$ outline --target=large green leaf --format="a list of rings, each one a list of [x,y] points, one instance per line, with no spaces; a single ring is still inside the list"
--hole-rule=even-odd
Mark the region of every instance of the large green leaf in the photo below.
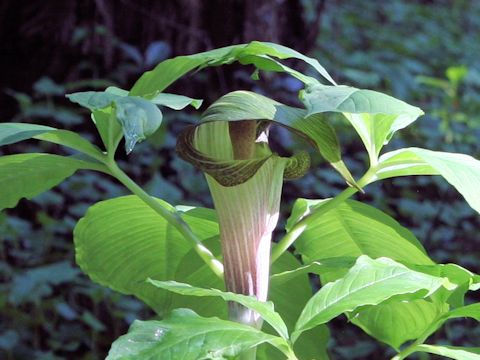
[[[183,256],[187,254],[191,247],[187,240],[153,210],[136,196],[127,196],[100,202],[92,206],[78,223],[74,231],[74,237],[77,263],[92,280],[122,293],[135,295],[161,314],[171,307],[171,298],[169,293],[156,288],[144,282],[148,277],[163,280],[173,280]],[[195,208],[182,213],[182,217],[201,240],[218,235],[218,227],[214,211],[207,209]],[[168,203],[158,200],[161,205],[167,208],[172,208]]]
[[[341,159],[340,147],[334,128],[320,115],[307,116],[307,111],[303,109],[291,107],[275,101],[262,95],[246,91],[235,91],[223,96],[209,107],[202,116],[202,121],[227,121],[250,120],[269,120],[286,127],[305,138],[311,143],[316,146],[324,158],[331,163],[334,168],[345,178],[348,183],[356,184],[352,176]]]
[[[425,352],[429,353],[443,356],[458,360],[480,360],[480,347],[476,347],[468,348],[464,347],[442,346],[430,345],[424,344],[416,347],[417,351]]]
[[[275,312],[273,303],[268,301],[266,302],[260,302],[254,297],[226,292],[216,289],[209,289],[197,287],[188,284],[171,281],[159,281],[148,279],[147,281],[154,286],[166,290],[182,295],[200,297],[219,297],[226,301],[231,301],[236,302],[256,312],[282,336],[283,338],[288,339],[288,331],[286,326],[279,314]]]
[[[41,125],[22,123],[0,123],[0,146],[14,143],[32,138],[50,142],[72,148],[76,150],[98,159],[103,155],[100,149],[76,133],[68,130],[61,130]]]
[[[440,315],[448,311],[448,304],[435,302],[423,299],[408,301],[401,301],[381,304],[361,310],[350,319],[353,323],[361,328],[368,334],[398,350],[402,344],[409,340],[416,339],[422,335]]]
[[[310,65],[322,76],[330,82],[334,84],[333,80],[324,68],[315,60],[287,47],[271,43],[254,41],[248,44],[243,44],[230,46],[192,55],[182,56],[167,60],[157,65],[154,69],[143,74],[130,91],[130,95],[137,96],[148,96],[153,97],[166,88],[179,78],[193,70],[211,66],[218,66],[231,63],[238,61],[243,64],[251,64],[256,65],[257,69],[269,71],[280,71],[289,73],[299,78],[303,81],[307,82],[311,81],[317,83],[314,79],[305,76],[282,65],[272,58],[282,59],[296,58],[306,62]]]
[[[0,146],[12,144],[21,141],[31,138],[35,136],[46,132],[55,131],[56,129],[51,127],[40,125],[24,123],[0,123]]]
[[[432,294],[443,285],[447,285],[447,280],[410,270],[405,266],[387,258],[372,259],[367,256],[360,256],[355,264],[343,278],[325,285],[312,297],[305,307],[296,324],[295,331],[291,336],[294,341],[301,332],[327,322],[340,314],[354,311],[361,307],[379,304],[398,295],[407,295],[411,299],[423,298]]]
[[[57,185],[76,171],[80,169],[94,169],[99,170],[100,166],[89,162],[80,160],[74,158],[48,154],[33,153],[29,154],[21,154],[4,156],[0,156],[0,209],[15,207],[18,202],[21,198],[31,199],[37,195]]]
[[[472,208],[480,213],[480,161],[468,155],[453,153],[439,152],[418,148],[406,148],[383,154],[380,158],[376,178],[371,181],[399,176],[418,175],[441,175],[460,192]]]
[[[162,321],[135,321],[126,335],[122,336],[113,343],[106,360],[136,359],[151,360],[157,359],[168,360],[224,359],[234,357],[247,350],[264,343],[268,343],[279,348],[294,359],[288,344],[284,339],[264,333],[252,327],[237,323],[216,318],[207,318],[201,317],[189,309],[179,309],[174,311]]]
[[[371,162],[375,164],[381,148],[389,141],[395,132],[407,126],[423,114],[422,110],[385,94],[369,90],[363,90],[345,86],[309,85],[300,95],[308,111],[309,115],[327,112],[340,112],[344,114],[360,136],[369,154]]]
[[[402,226],[395,220],[381,211],[373,207],[354,200],[348,200],[319,217],[312,218],[295,243],[295,248],[302,256],[307,264],[317,260],[340,257],[352,257],[356,258],[361,255],[367,255],[374,258],[379,257],[388,257],[397,261],[416,264],[433,264],[422,246],[411,232]],[[288,223],[290,227],[304,215],[309,213],[312,207],[324,204],[328,201],[298,199],[292,211],[292,219]],[[342,272],[340,271],[327,273],[325,278],[336,279]]]

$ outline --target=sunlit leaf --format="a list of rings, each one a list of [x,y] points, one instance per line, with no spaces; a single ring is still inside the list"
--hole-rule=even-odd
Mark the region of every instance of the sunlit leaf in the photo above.
[[[388,258],[381,258],[374,260],[366,256],[360,256],[355,264],[343,278],[325,285],[310,299],[297,322],[292,338],[293,340],[303,331],[324,323],[345,312],[351,312],[361,307],[369,305],[377,305],[388,299],[400,295],[409,295],[410,299],[423,298],[433,293],[439,288],[446,283],[445,279],[436,277],[413,271],[402,265]]]
[[[285,324],[279,314],[274,309],[273,302],[260,302],[255,297],[236,294],[229,292],[224,292],[217,289],[206,289],[192,286],[188,284],[171,281],[158,281],[151,279],[146,280],[154,286],[179,294],[187,296],[204,297],[219,297],[226,301],[231,301],[236,302],[256,312],[268,323],[284,338],[288,340],[288,331]]]
[[[414,175],[441,175],[460,192],[472,208],[480,213],[480,161],[468,155],[453,153],[439,152],[418,148],[406,148],[384,154],[380,157],[377,175],[377,179],[383,179],[392,177]]]
[[[465,347],[441,346],[423,344],[415,347],[417,351],[425,352],[433,354],[439,355],[453,359],[460,360],[480,360],[480,347],[473,347],[469,348]]]
[[[168,317],[160,321],[135,321],[127,334],[122,336],[113,343],[106,360],[127,359],[152,359],[172,360],[221,359],[230,358],[238,355],[242,352],[264,343],[268,343],[281,349],[287,353],[291,352],[288,345],[284,339],[267,334],[249,326],[216,318],[204,318],[187,309],[174,310]]]
[[[191,248],[190,243],[164,219],[136,196],[126,196],[100,202],[92,206],[78,223],[74,231],[74,237],[77,262],[84,272],[94,281],[121,293],[135,295],[161,314],[169,310],[171,303],[170,294],[145,283],[145,279],[173,280],[183,256],[187,254]],[[218,226],[213,210],[196,208],[182,213],[182,218],[189,224],[195,234],[201,239],[206,239],[218,234]],[[168,209],[170,205],[158,199],[160,204]]]

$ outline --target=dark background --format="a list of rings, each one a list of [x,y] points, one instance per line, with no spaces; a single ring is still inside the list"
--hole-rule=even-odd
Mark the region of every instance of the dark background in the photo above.
[[[113,85],[128,89],[141,74],[165,58],[253,40],[278,42],[317,58],[339,83],[383,91],[423,108],[427,114],[396,136],[388,147],[418,146],[439,150],[468,153],[480,159],[480,1],[457,0],[403,1],[336,1],[294,0],[198,1],[193,0],[133,1],[124,0],[46,1],[3,0],[0,4],[0,121],[23,121],[76,130],[94,141],[99,141],[87,113],[65,100],[64,93],[103,88]],[[138,301],[93,284],[74,264],[72,228],[89,206],[100,200],[125,194],[125,190],[117,183],[93,173],[80,172],[56,188],[30,201],[22,200],[17,208],[0,212],[0,359],[103,359],[111,342],[125,331],[134,318],[149,318],[151,312]],[[393,179],[372,185],[358,198],[382,209],[412,230],[437,262],[454,262],[480,273],[480,222],[478,216],[444,180],[427,177]],[[198,112],[166,113],[164,127],[148,141],[140,144],[128,158],[121,151],[118,156],[128,173],[151,193],[174,204],[185,203],[212,206],[204,179],[189,165],[178,159],[174,152],[175,135],[185,124],[197,120]],[[236,89],[253,89],[290,104],[297,104],[298,82],[282,75],[264,75],[259,83],[250,79],[252,69],[229,66],[204,71],[181,80],[167,91],[205,99],[208,104],[224,93]],[[283,222],[295,197],[323,198],[335,195],[344,187],[342,180],[318,157],[311,172],[300,180],[284,184]],[[341,359],[386,359],[385,349],[341,318],[332,323],[331,357]],[[357,178],[366,169],[365,151],[353,130],[340,120],[334,123],[340,136],[347,164]],[[431,341],[479,347],[480,329],[467,321],[450,322]],[[29,141],[0,149],[3,154],[36,151],[65,152],[56,146]],[[290,152],[304,145],[279,130],[272,145],[280,152]],[[290,65],[302,68],[302,64],[292,61]]]

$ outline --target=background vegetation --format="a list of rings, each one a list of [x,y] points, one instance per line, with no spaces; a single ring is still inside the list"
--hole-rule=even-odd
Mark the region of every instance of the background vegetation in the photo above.
[[[109,0],[28,2],[5,0],[0,5],[0,33],[2,74],[0,81],[1,121],[24,121],[68,128],[92,137],[93,125],[84,112],[64,99],[64,93],[114,85],[128,89],[140,74],[165,58],[255,39],[281,43],[318,58],[339,83],[383,91],[423,108],[427,114],[389,145],[390,149],[408,145],[480,155],[480,2],[464,0],[387,1],[266,1],[207,1],[183,0],[147,1]],[[124,188],[98,174],[81,172],[53,190],[30,201],[22,201],[17,209],[0,212],[0,359],[102,359],[111,342],[126,330],[133,319],[150,317],[151,313],[136,299],[120,295],[94,284],[79,271],[74,262],[72,230],[76,222],[94,202],[124,194]],[[480,219],[443,180],[427,177],[389,180],[370,185],[359,198],[391,214],[416,234],[436,261],[454,262],[480,273]],[[182,203],[212,206],[205,182],[195,169],[174,154],[175,135],[184,125],[197,119],[196,113],[167,113],[163,128],[127,158],[122,154],[128,173],[155,195],[175,204]],[[295,92],[301,84],[287,77],[267,75],[258,83],[250,79],[250,69],[232,66],[195,74],[175,85],[171,91],[210,101],[232,89],[253,89],[290,104],[296,104]],[[318,157],[309,176],[285,184],[283,214],[287,216],[293,197],[323,198],[335,194],[343,185],[342,180]],[[341,318],[332,324],[332,344],[337,345],[332,359],[382,359],[387,350]],[[467,321],[450,322],[435,341],[456,345],[479,346],[480,330]],[[361,143],[352,130],[340,120],[335,123],[342,141],[345,158],[354,174],[360,174],[365,165]],[[278,152],[288,153],[304,145],[277,128],[274,146]],[[0,149],[3,154],[25,151],[60,151],[52,146],[32,141]]]

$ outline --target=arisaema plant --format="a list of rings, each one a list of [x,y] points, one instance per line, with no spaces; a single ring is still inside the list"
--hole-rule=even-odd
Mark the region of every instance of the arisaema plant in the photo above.
[[[65,146],[78,151],[74,157],[35,153],[0,156],[0,208],[13,208],[22,197],[31,198],[56,185],[82,168],[111,175],[133,192],[128,196],[102,201],[92,206],[73,230],[77,264],[94,281],[122,293],[139,297],[159,315],[157,320],[135,321],[128,332],[113,343],[107,359],[328,359],[328,321],[344,314],[350,322],[395,350],[397,360],[421,351],[458,359],[480,359],[480,348],[462,348],[429,343],[428,338],[449,319],[469,317],[480,321],[480,304],[464,304],[465,293],[479,289],[480,277],[456,264],[436,264],[413,234],[386,213],[349,198],[372,182],[397,176],[439,175],[456,188],[475,211],[480,212],[480,162],[470,156],[409,147],[389,152],[381,152],[395,132],[409,125],[423,114],[420,109],[385,94],[336,84],[319,62],[286,47],[270,43],[254,42],[166,60],[141,76],[130,91],[109,87],[105,91],[68,94],[70,100],[92,111],[92,119],[104,144],[101,149],[72,131],[25,123],[0,123],[0,146],[32,138]],[[180,110],[190,105],[198,109],[203,101],[163,91],[174,81],[192,71],[235,62],[254,66],[257,79],[260,72],[283,72],[305,84],[299,95],[303,108],[292,107],[251,91],[234,91],[221,97],[202,112],[200,123],[183,129],[177,140],[177,154],[204,173],[216,209],[173,205],[149,195],[118,166],[114,156],[123,138],[127,154],[134,150],[135,144],[151,136],[162,124],[162,107]],[[345,190],[332,199],[298,199],[293,206],[283,237],[272,245],[272,233],[278,223],[283,181],[300,177],[310,169],[310,155],[306,150],[283,158],[269,148],[269,127],[282,126],[297,135],[345,179]],[[342,159],[341,148],[329,112],[343,115],[360,137],[368,154],[369,165],[363,176],[355,180]],[[282,60],[292,58],[308,63],[308,75],[288,67]],[[313,294],[308,275],[319,274],[323,286]]]

